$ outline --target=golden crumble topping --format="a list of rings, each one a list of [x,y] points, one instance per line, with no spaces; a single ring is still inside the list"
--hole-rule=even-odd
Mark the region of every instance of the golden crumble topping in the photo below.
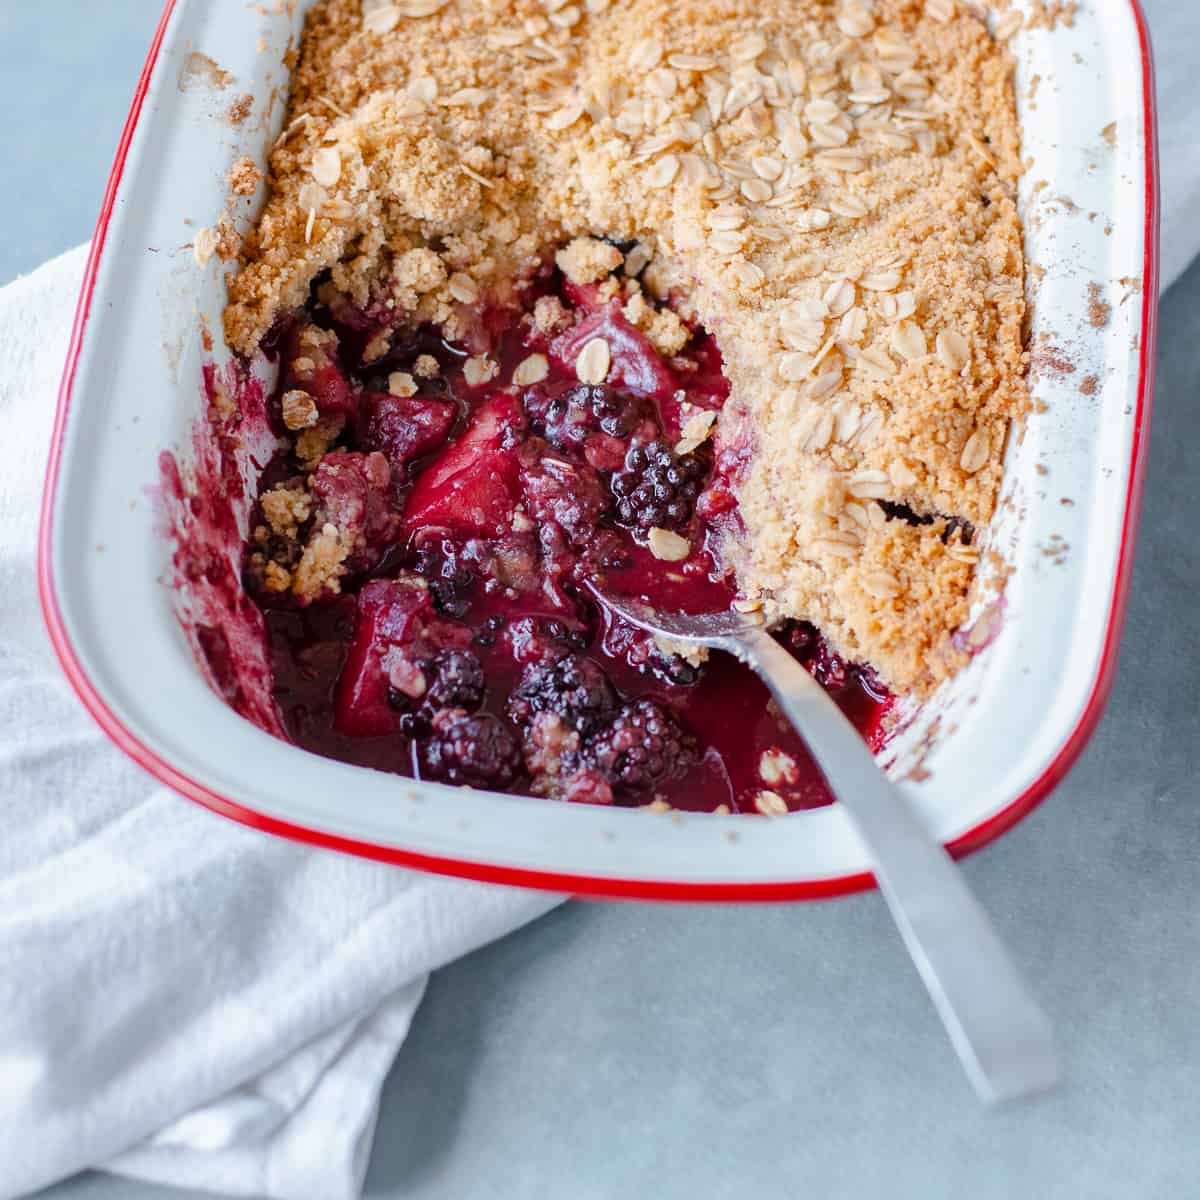
[[[623,265],[624,256],[618,247],[607,242],[591,237],[577,237],[556,255],[556,263],[568,280],[581,285],[600,281]]]
[[[473,318],[482,304],[501,305],[555,246],[563,273],[580,282],[609,278],[628,316],[664,354],[676,353],[694,320],[715,333],[733,390],[715,434],[720,446],[751,450],[737,493],[747,536],[729,550],[742,594],[769,614],[813,620],[841,655],[871,662],[892,687],[929,687],[958,664],[950,636],[964,620],[977,556],[963,529],[991,518],[1010,421],[1027,409],[1023,357],[1024,269],[1015,187],[1020,168],[1011,58],[965,0],[403,0],[322,0],[310,10],[296,63],[286,125],[270,156],[269,198],[230,289],[225,331],[233,348],[250,355],[279,313],[302,304],[320,271],[359,305],[386,296],[398,324],[434,322],[471,349],[480,379],[490,367]],[[621,254],[602,237],[634,242],[645,290],[673,305],[659,310],[635,286],[621,293]],[[549,297],[534,309],[537,327],[552,330],[571,318]],[[313,462],[329,443],[319,429],[302,429]],[[608,363],[586,362],[603,379]]]
[[[312,503],[310,494],[301,488],[281,485],[263,494],[260,501],[263,514],[271,529],[280,536],[296,540],[300,528],[308,519],[312,511]]]
[[[327,592],[335,593],[339,590],[343,564],[351,549],[346,540],[332,523],[327,523],[310,537],[302,552],[291,586],[295,595],[301,599],[311,599]]]

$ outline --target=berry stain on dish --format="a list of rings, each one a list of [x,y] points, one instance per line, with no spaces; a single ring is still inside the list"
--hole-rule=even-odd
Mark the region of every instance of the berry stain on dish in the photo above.
[[[697,811],[759,812],[814,807],[831,801],[819,771],[752,671],[729,657],[687,658],[624,622],[593,599],[587,581],[677,612],[727,610],[737,595],[719,548],[738,520],[732,489],[746,454],[722,444],[715,421],[729,393],[714,340],[674,318],[666,355],[599,288],[571,285],[549,258],[514,310],[483,315],[494,351],[473,357],[429,328],[410,329],[379,358],[368,358],[374,322],[323,281],[305,307],[282,318],[267,341],[281,368],[268,413],[284,445],[263,470],[244,562],[245,587],[265,618],[273,699],[288,738],[321,755],[410,777],[587,803],[660,806]],[[836,698],[872,745],[881,744],[890,697],[869,670],[839,658],[810,624],[790,621],[777,635]]]

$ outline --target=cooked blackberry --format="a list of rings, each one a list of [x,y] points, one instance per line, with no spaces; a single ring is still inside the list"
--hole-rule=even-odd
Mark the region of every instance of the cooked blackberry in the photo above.
[[[423,546],[416,555],[415,570],[427,580],[434,605],[439,612],[447,616],[462,619],[469,609],[471,594],[476,582],[476,573],[463,562],[459,549],[446,540],[437,545]]]
[[[485,620],[473,639],[474,643],[482,647],[489,648],[496,644],[498,634],[505,624],[505,619],[498,615],[493,615]]]
[[[431,721],[434,714],[430,709],[422,708],[415,711],[408,711],[402,712],[399,721],[400,732],[406,737],[412,739],[427,737],[431,730]],[[401,707],[394,692],[389,692],[389,701],[396,707]]]
[[[685,773],[696,761],[697,752],[695,740],[683,730],[660,703],[643,698],[625,707],[609,727],[597,735],[587,747],[587,759],[615,788],[635,792],[647,791]]]
[[[616,499],[616,516],[619,523],[644,534],[654,527],[670,529],[683,527],[691,517],[707,468],[706,462],[695,454],[677,457],[664,441],[653,441],[632,446],[627,453],[624,468],[613,475],[609,485]]]
[[[430,735],[420,746],[419,756],[423,774],[428,778],[454,784],[496,789],[508,788],[516,780],[521,768],[521,755],[517,740],[510,729],[495,717],[487,714],[471,715],[459,709],[443,709],[434,716]]]
[[[646,402],[636,397],[624,395],[605,385],[577,384],[557,393],[536,386],[527,390],[522,398],[525,409],[536,427],[540,428],[546,440],[561,448],[579,447],[592,434],[601,433],[620,440],[628,439],[648,414]]]
[[[527,513],[538,527],[539,538],[547,557],[557,558],[564,552],[548,553],[556,542],[568,546],[584,546],[593,538],[601,518],[609,508],[610,498],[597,472],[585,463],[571,463],[551,454],[545,454],[521,473],[522,489]],[[559,530],[561,534],[548,533],[550,529]]]
[[[601,667],[592,660],[577,654],[568,654],[552,662],[534,662],[526,667],[518,684],[511,694],[508,707],[509,717],[519,725],[527,725],[540,713],[556,713],[570,729],[587,738],[608,722],[618,710],[618,696]]]
[[[428,687],[425,698],[426,704],[435,708],[459,708],[474,712],[483,701],[486,683],[483,667],[478,657],[470,651],[449,649],[441,651],[426,668]]]

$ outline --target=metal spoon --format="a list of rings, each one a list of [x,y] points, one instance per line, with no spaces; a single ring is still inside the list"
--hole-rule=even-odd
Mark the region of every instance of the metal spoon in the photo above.
[[[872,857],[877,882],[978,1097],[989,1104],[1050,1088],[1061,1076],[1049,1021],[1028,990],[992,924],[944,848],[934,840],[901,790],[888,779],[839,707],[801,664],[771,637],[760,618],[731,611],[697,616],[666,615],[638,602],[615,598],[593,586],[596,598],[630,623],[671,640],[733,653],[761,677],[809,749]]]

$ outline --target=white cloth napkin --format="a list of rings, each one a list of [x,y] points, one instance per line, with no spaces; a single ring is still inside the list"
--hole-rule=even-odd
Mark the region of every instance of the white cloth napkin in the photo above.
[[[80,248],[0,291],[0,417],[8,450],[0,474],[0,847],[0,1200],[93,1165],[162,1182],[286,1200],[352,1200],[360,1190],[373,1135],[380,1087],[419,1003],[429,971],[547,911],[558,898],[418,875],[264,837],[231,824],[159,788],[106,742],[61,680],[43,632],[33,584],[34,525],[56,390],[84,258]],[[1200,149],[1192,49],[1200,43],[1200,6],[1180,0],[1149,0],[1158,61],[1164,194],[1163,287],[1174,281],[1200,249]]]
[[[35,524],[58,381],[85,256],[81,247],[0,291],[0,420],[8,449],[0,475],[0,1057],[0,1198],[17,1196],[88,1166],[227,1193],[304,1200],[352,1200],[360,1192],[373,1134],[380,1088],[420,1000],[430,971],[546,912],[560,897],[424,875],[269,838],[222,819],[158,786],[107,742],[63,681],[43,630],[34,585]]]

